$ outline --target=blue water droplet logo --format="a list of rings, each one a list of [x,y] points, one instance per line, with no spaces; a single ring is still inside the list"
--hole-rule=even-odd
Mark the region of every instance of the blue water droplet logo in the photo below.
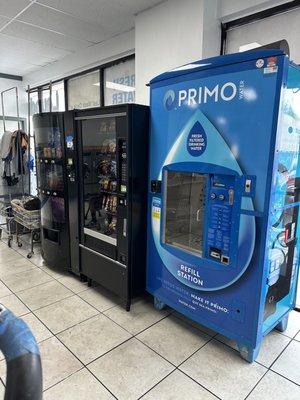
[[[207,145],[207,137],[205,132],[201,124],[197,121],[193,126],[188,135],[187,140],[187,150],[193,157],[197,157],[203,154],[206,149]]]
[[[164,104],[165,108],[169,111],[174,108],[175,104],[175,97],[176,99],[175,92],[173,90],[169,90],[165,93],[164,100]]]

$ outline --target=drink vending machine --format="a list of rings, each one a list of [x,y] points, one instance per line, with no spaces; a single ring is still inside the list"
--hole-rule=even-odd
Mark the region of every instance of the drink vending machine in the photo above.
[[[69,133],[74,132],[73,113],[53,112],[51,113],[42,113],[33,115],[33,123],[35,139],[35,147],[37,178],[37,192],[41,202],[41,228],[42,256],[49,266],[79,272],[78,250],[75,243],[70,236],[73,231],[76,235],[76,227],[78,216],[77,210],[74,215],[74,200],[76,203],[76,195],[72,197],[72,189],[74,193],[74,183],[68,178],[67,167],[67,160],[75,159],[74,148],[68,147],[66,139]]]
[[[274,328],[285,330],[289,312],[294,307],[298,270],[298,249],[299,228],[298,223],[300,178],[299,157],[300,115],[300,69],[280,50],[258,50],[212,58],[187,65],[161,75],[151,80],[151,115],[147,269],[147,289],[155,298],[155,306],[160,309],[166,304],[192,319],[236,341],[242,357],[251,362],[256,358],[262,338]]]

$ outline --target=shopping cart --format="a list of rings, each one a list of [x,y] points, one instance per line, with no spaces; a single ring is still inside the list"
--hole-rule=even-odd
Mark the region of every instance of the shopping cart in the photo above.
[[[5,232],[7,236],[7,243],[10,248],[13,238],[14,226],[14,222],[13,224],[14,219],[12,211],[11,203],[7,201],[3,200],[1,201],[0,202],[0,240],[2,237],[2,232]]]
[[[42,400],[42,368],[39,350],[36,340],[28,327],[22,319],[18,318],[10,311],[0,304],[0,349],[5,356],[7,367],[6,388],[4,400]]]
[[[27,255],[27,258],[31,258],[34,253],[34,243],[38,243],[40,240],[40,210],[28,210],[24,208],[22,204],[24,200],[15,199],[11,201],[12,212],[14,220],[16,223],[16,240],[19,247],[23,246],[22,245],[22,240],[21,236],[25,234],[30,234],[30,251]]]

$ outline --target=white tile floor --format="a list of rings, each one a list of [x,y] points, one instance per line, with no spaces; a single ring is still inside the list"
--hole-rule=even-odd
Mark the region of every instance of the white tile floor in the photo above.
[[[240,358],[235,343],[209,330],[190,321],[169,309],[159,312],[154,309],[150,298],[136,299],[129,314],[120,306],[117,298],[100,287],[90,288],[75,277],[62,272],[52,270],[44,265],[38,250],[30,261],[26,259],[26,249],[9,249],[4,242],[0,242],[0,302],[24,319],[32,329],[39,344],[43,362],[45,400],[108,400],[112,399],[129,400],[141,399],[146,400],[243,400],[300,400],[300,313],[292,312],[287,331],[283,334],[273,331],[264,341],[257,362],[250,365]],[[0,398],[3,397],[6,372],[5,360],[0,355]]]

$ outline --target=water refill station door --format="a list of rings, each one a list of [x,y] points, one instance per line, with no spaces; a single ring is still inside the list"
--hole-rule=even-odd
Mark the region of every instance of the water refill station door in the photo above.
[[[297,238],[299,234],[298,218],[299,194],[300,71],[281,50],[260,50],[217,57],[193,63],[158,76],[151,83],[151,115],[147,277],[147,290],[154,295],[157,309],[167,304],[188,317],[236,341],[243,357],[250,362],[256,358],[262,338],[274,328],[284,331],[289,312],[294,306],[298,268]]]

